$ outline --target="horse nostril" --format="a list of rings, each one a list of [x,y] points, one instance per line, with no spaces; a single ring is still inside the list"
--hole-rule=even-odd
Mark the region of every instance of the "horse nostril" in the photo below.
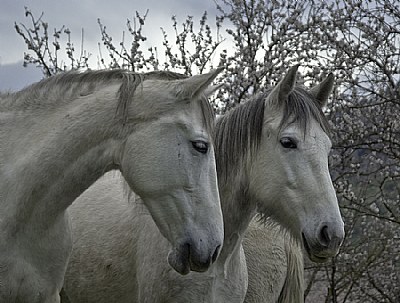
[[[219,254],[219,252],[221,245],[218,245],[215,250],[212,256],[212,262],[213,264],[216,260]]]
[[[325,246],[329,246],[330,240],[331,240],[330,237],[327,225],[324,225],[321,230],[320,232],[319,239],[321,244]]]

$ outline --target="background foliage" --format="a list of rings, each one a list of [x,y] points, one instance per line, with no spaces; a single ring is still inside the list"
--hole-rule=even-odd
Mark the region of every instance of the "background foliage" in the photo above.
[[[400,302],[400,69],[400,3],[395,0],[356,1],[352,0],[315,1],[297,0],[221,0],[216,3],[218,14],[211,23],[206,11],[199,20],[189,16],[181,25],[174,15],[168,28],[161,29],[164,38],[161,45],[148,46],[143,30],[150,11],[127,21],[122,41],[116,43],[108,34],[106,26],[98,19],[102,40],[99,44],[97,68],[123,68],[135,71],[142,71],[163,69],[177,71],[190,75],[204,72],[215,66],[226,66],[221,79],[226,85],[213,102],[218,113],[222,113],[242,102],[252,95],[274,84],[290,66],[300,63],[302,76],[300,82],[310,86],[331,71],[336,77],[335,89],[326,111],[332,126],[334,147],[330,159],[330,168],[345,222],[346,238],[339,255],[326,264],[318,265],[308,262],[306,268],[307,287],[305,295],[307,302]],[[27,8],[25,12],[29,25],[15,24],[16,31],[26,42],[25,65],[33,64],[41,68],[45,76],[71,69],[88,68],[91,54],[84,50],[84,30],[80,35],[81,43],[78,51],[70,40],[72,34],[65,25],[51,31],[42,16],[35,18]]]

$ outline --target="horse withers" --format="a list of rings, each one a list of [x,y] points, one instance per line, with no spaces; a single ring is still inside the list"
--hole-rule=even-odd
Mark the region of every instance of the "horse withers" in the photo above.
[[[205,95],[213,90],[209,86],[221,69],[206,74],[190,77],[168,72],[154,72],[139,74],[121,70],[70,72],[51,77],[15,93],[1,94],[0,109],[0,302],[59,303],[59,296],[72,244],[68,218],[64,212],[77,197],[106,172],[115,169],[120,170],[131,189],[140,194],[160,231],[171,245],[168,259],[171,266],[182,275],[192,271],[204,271],[215,261],[223,241],[223,224],[218,191],[212,137],[214,115]]]

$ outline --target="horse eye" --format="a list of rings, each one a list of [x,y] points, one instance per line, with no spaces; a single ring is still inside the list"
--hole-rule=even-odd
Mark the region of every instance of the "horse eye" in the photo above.
[[[297,144],[296,143],[292,138],[288,137],[284,137],[280,139],[280,142],[281,144],[284,148],[295,149],[297,148]]]
[[[201,153],[206,154],[208,151],[208,143],[203,141],[192,141],[192,145],[194,149]]]

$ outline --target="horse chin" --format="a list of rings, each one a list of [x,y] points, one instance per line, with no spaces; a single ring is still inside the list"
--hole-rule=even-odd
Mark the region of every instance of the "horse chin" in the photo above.
[[[316,255],[318,254],[313,253],[311,248],[303,232],[302,234],[303,246],[305,250],[307,253],[308,257],[312,262],[319,263],[323,263],[329,260],[329,257],[321,256]]]
[[[182,275],[187,275],[190,271],[189,251],[187,250],[182,250],[174,249],[168,253],[168,262],[173,269],[177,272]]]
[[[330,258],[324,257],[320,257],[316,255],[310,254],[308,252],[308,256],[311,261],[315,263],[324,263],[328,261],[329,259]]]

